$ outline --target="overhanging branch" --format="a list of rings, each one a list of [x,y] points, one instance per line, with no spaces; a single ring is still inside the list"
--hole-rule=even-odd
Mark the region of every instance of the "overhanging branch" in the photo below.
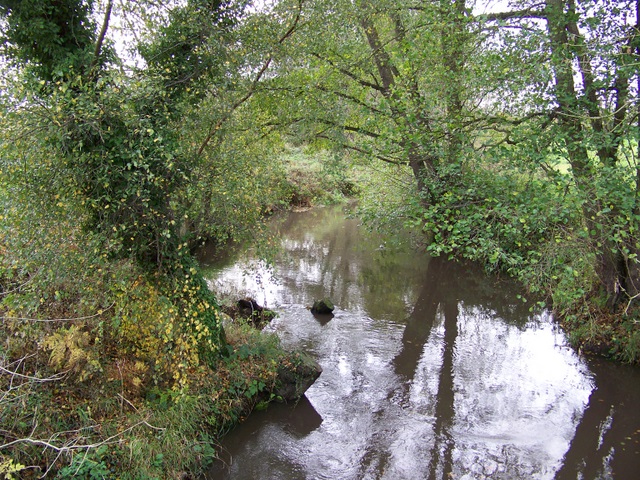
[[[317,53],[311,53],[311,55],[322,61],[326,62],[332,67],[341,73],[345,75],[355,81],[362,86],[373,89],[382,93],[384,92],[384,88],[376,83],[373,83],[360,78],[356,74],[345,68],[337,65],[329,59],[324,57]]]
[[[388,113],[383,111],[379,109],[374,106],[370,105],[351,95],[346,94],[343,92],[334,91],[322,86],[316,86],[317,89],[325,93],[328,93],[349,101],[368,110],[369,111],[381,115],[388,116]]]
[[[479,15],[475,18],[489,22],[511,20],[534,19],[547,19],[547,14],[544,9],[536,8],[544,5],[538,4],[530,8],[506,12],[498,12]]]
[[[274,57],[275,52],[271,52],[268,57],[252,81],[246,93],[241,97],[235,101],[232,105],[224,114],[210,129],[206,137],[197,150],[197,155],[200,156],[218,131],[222,126],[240,106],[246,102],[255,92],[262,78],[272,62]],[[296,15],[291,26],[280,38],[277,43],[281,46],[287,39],[291,37],[298,27],[301,17],[304,0],[299,0]]]
[[[387,163],[395,165],[405,165],[408,163],[399,159],[395,159],[375,153],[369,150],[344,142],[340,142],[339,146],[345,149],[352,150],[367,156],[369,156]],[[327,135],[321,134],[317,134],[316,137],[319,138],[323,138],[335,142],[335,140]]]
[[[318,123],[327,125],[341,129],[351,132],[356,133],[375,139],[381,138],[381,135],[361,127],[352,126],[343,124],[327,119],[316,119],[318,118],[312,120]]]

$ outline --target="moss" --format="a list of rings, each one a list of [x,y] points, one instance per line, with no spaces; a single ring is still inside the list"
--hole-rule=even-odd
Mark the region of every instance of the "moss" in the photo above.
[[[282,359],[277,371],[277,378],[274,393],[286,401],[293,401],[298,400],[322,373],[322,369],[318,363],[305,353],[297,351],[293,352]]]

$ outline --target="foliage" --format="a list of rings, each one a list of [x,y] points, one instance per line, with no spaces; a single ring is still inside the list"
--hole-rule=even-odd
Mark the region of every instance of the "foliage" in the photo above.
[[[244,7],[244,2],[235,2],[216,0],[190,0],[183,5],[169,10],[166,22],[154,31],[151,38],[139,44],[138,49],[151,74],[162,79],[164,88],[174,99],[188,94],[192,101],[204,97],[210,82],[223,82],[228,69],[224,66],[234,57],[229,55],[228,45],[233,39],[232,33]]]
[[[637,117],[638,35],[626,12],[631,2],[549,0],[543,4],[521,1],[522,9],[477,16],[465,0],[451,2],[282,0],[248,12],[246,1],[98,2],[90,0],[1,1],[3,73],[0,88],[0,326],[2,474],[12,477],[37,464],[61,476],[174,476],[214,458],[211,443],[259,401],[268,401],[281,355],[275,339],[231,325],[225,335],[216,301],[190,252],[196,243],[207,238],[218,244],[260,235],[263,216],[291,204],[331,203],[362,189],[361,215],[372,225],[421,231],[431,254],[481,261],[489,270],[508,273],[551,302],[578,344],[637,363],[640,353],[637,298],[640,281],[638,230],[640,220]],[[141,58],[136,67],[124,68],[107,35],[112,7],[121,9],[140,30],[135,47]]]
[[[224,132],[220,132],[220,139],[216,151],[203,153],[205,159],[194,168],[191,182],[179,193],[177,203],[191,235],[190,243],[200,240],[210,240],[219,244],[227,242],[259,237],[261,233],[261,224],[266,214],[288,205],[286,175],[276,149],[263,140],[247,133],[240,139],[235,134],[235,127],[241,128],[243,124],[234,122]],[[184,129],[186,138],[193,136],[198,126],[185,121]]]
[[[252,150],[228,143],[198,152],[192,146],[210,126],[197,120],[220,119],[197,110],[192,103],[222,90],[227,69],[217,53],[232,41],[217,34],[232,32],[237,9],[222,3],[190,2],[188,15],[204,15],[199,24],[208,28],[193,46],[218,45],[188,67],[207,66],[188,83],[167,81],[187,73],[184,62],[159,61],[133,73],[110,68],[93,23],[62,8],[47,16],[48,2],[3,3],[1,13],[11,25],[4,53],[16,61],[2,80],[1,108],[0,247],[0,283],[2,323],[2,365],[11,375],[2,377],[1,418],[2,472],[9,476],[24,463],[46,475],[56,471],[61,478],[78,475],[99,477],[131,471],[131,478],[178,476],[181,469],[202,468],[190,463],[213,458],[212,440],[203,433],[213,425],[226,429],[267,385],[273,363],[260,364],[257,353],[242,354],[239,361],[227,346],[216,300],[191,255],[189,240],[196,234],[185,221],[191,212],[203,212],[202,221],[221,242],[233,235],[246,219],[237,217],[246,199],[246,213],[256,218],[281,195],[270,183],[280,172],[266,160],[253,165],[257,177],[250,183],[234,182],[233,169],[246,170]],[[144,406],[144,396],[155,390],[169,402],[175,414],[155,430],[148,421],[158,405]],[[158,45],[148,38],[147,53],[183,33],[188,18],[177,10],[173,17],[184,24],[160,31]],[[42,40],[43,51],[35,51],[19,36],[21,28],[65,48],[53,50]],[[68,43],[59,27],[68,13],[67,26],[78,20],[87,33]],[[219,192],[214,204],[191,203],[193,190]],[[92,2],[66,2],[89,15]],[[232,356],[229,369],[220,366],[220,353]],[[227,166],[209,177],[218,159],[226,159]],[[255,364],[263,372],[254,379],[248,366]],[[202,108],[214,108],[218,97],[212,95]],[[215,400],[227,389],[234,400]],[[254,201],[253,190],[265,193]],[[231,385],[223,376],[235,377]]]
[[[177,476],[181,470],[191,470],[193,474],[202,471],[216,456],[214,440],[227,431],[260,401],[260,392],[269,388],[273,383],[282,352],[278,347],[277,338],[273,336],[266,336],[249,327],[227,325],[227,331],[231,354],[217,364],[215,373],[201,378],[198,395],[189,394],[176,396],[152,389],[147,396],[147,405],[154,413],[148,422],[156,427],[155,432],[132,438],[127,447],[130,460],[129,468],[141,476],[150,478],[156,475]]]
[[[349,164],[349,160],[345,158],[338,152],[324,150],[316,151],[299,147],[289,146],[280,156],[286,170],[287,190],[287,195],[290,199],[291,204],[302,207],[307,207],[312,205],[336,203],[356,194],[357,190],[358,173]]]
[[[560,0],[541,3],[522,2],[522,8],[510,7],[503,12],[476,14],[465,0],[421,4],[418,9],[413,2],[326,2],[319,0],[304,3],[304,23],[293,40],[282,48],[287,60],[279,58],[278,75],[270,83],[271,92],[286,108],[274,108],[280,125],[293,131],[292,138],[342,148],[362,158],[397,166],[394,177],[402,182],[412,173],[418,195],[383,194],[362,207],[367,219],[401,221],[424,232],[432,253],[485,261],[488,269],[504,271],[526,282],[537,293],[544,293],[561,315],[581,311],[583,301],[615,315],[625,308],[632,313],[640,284],[637,235],[638,226],[637,109],[637,31],[623,6],[604,1],[578,3]],[[399,207],[380,210],[385,195]],[[292,5],[283,0],[274,7],[274,15]]]
[[[107,478],[114,474],[102,460],[108,450],[107,446],[104,445],[84,455],[75,455],[71,464],[60,469],[56,476],[57,479],[76,478],[80,477],[90,479],[102,479]]]
[[[58,329],[55,333],[44,340],[43,345],[45,348],[51,351],[49,361],[50,366],[56,371],[67,371],[77,373],[83,371],[78,380],[83,381],[91,374],[91,370],[86,366],[89,365],[94,368],[99,367],[98,361],[93,353],[88,349],[90,342],[90,334],[86,331],[82,331],[82,325],[73,325],[67,329],[65,328]]]
[[[412,231],[418,244],[424,243],[424,236],[422,230],[422,223],[418,225],[411,220],[416,218],[421,210],[419,197],[416,193],[414,179],[410,172],[400,166],[381,164],[376,167],[372,166],[367,166],[360,179],[361,190],[358,203],[357,214],[368,228],[388,233],[401,232],[406,235]]]
[[[13,475],[24,470],[27,466],[14,462],[12,458],[5,459],[0,455],[0,474],[2,474],[6,480],[13,480],[16,478],[18,478]]]
[[[8,115],[19,125],[39,134],[26,140],[35,145],[32,163],[38,166],[42,162],[40,142],[55,155],[52,162],[56,167],[55,198],[58,204],[69,204],[85,232],[91,232],[110,258],[135,260],[161,288],[171,292],[172,300],[178,303],[182,314],[206,316],[205,336],[196,333],[199,342],[204,342],[200,353],[213,351],[224,336],[213,312],[202,313],[202,305],[209,305],[213,311],[215,303],[202,278],[194,281],[191,277],[198,272],[178,236],[178,228],[171,200],[188,176],[193,159],[179,145],[172,126],[177,105],[165,101],[168,94],[152,75],[126,80],[115,72],[95,71],[88,76],[86,72],[67,69],[61,77],[55,69],[50,76],[43,74],[39,82],[27,82],[12,89]],[[10,149],[9,166],[17,169],[25,148]],[[24,22],[40,13],[25,6],[24,14],[16,21]],[[34,54],[18,42],[15,47],[25,55]],[[45,102],[39,85],[44,85],[50,94]],[[77,8],[91,8],[88,4],[75,1]],[[8,9],[10,22],[17,11]]]
[[[2,427],[3,468],[9,473],[23,465],[39,465],[62,478],[76,476],[117,475],[122,478],[177,478],[183,470],[198,472],[215,458],[215,440],[251,410],[254,405],[269,398],[268,390],[272,388],[282,353],[275,336],[264,335],[252,329],[228,325],[229,339],[226,358],[197,365],[193,357],[199,353],[191,336],[180,330],[184,325],[179,316],[167,312],[177,309],[166,300],[159,300],[154,286],[137,277],[126,289],[121,279],[116,286],[123,290],[117,295],[116,304],[99,319],[88,320],[54,329],[51,335],[47,324],[31,324],[43,326],[46,342],[64,351],[59,363],[53,364],[48,360],[57,360],[28,340],[20,346],[3,343],[0,360],[3,368],[0,423]],[[77,361],[75,365],[85,365],[78,373],[68,371],[71,351],[99,352],[100,372],[85,380],[86,362]],[[30,338],[38,337],[36,331],[27,332],[25,325],[2,330],[2,337],[8,339],[28,333]],[[165,329],[174,320],[172,333]],[[164,311],[156,312],[158,305],[163,305]]]
[[[288,108],[279,107],[278,118],[280,122],[291,126],[292,135],[300,141],[329,141],[337,147],[343,147],[355,154],[359,154],[400,165],[408,165],[415,154],[424,154],[423,160],[432,156],[439,148],[427,134],[427,128],[440,128],[437,122],[431,122],[431,114],[436,116],[440,85],[432,81],[438,74],[431,57],[437,54],[429,43],[436,33],[432,23],[422,20],[436,13],[428,6],[418,15],[408,14],[404,3],[396,4],[392,11],[381,2],[364,2],[360,3],[315,1],[306,3],[305,17],[307,21],[287,50],[291,57],[278,64],[279,76],[273,80],[273,88],[281,104],[286,104]],[[287,8],[286,3],[281,1],[280,8]]]
[[[115,300],[110,341],[117,342],[119,351],[124,356],[120,360],[132,376],[128,387],[138,394],[151,384],[170,386],[177,391],[188,387],[191,373],[201,370],[207,365],[212,363],[223,340],[216,338],[215,333],[220,322],[216,303],[212,295],[203,291],[203,287],[199,282],[197,269],[191,266],[192,272],[185,274],[185,281],[176,281],[171,291],[164,292],[140,276],[131,283],[118,288]],[[128,357],[134,361],[125,361]]]
[[[0,15],[6,18],[6,29],[3,29],[3,40],[4,54],[26,65],[33,70],[37,77],[49,81],[69,71],[81,71],[86,66],[92,64],[96,36],[92,13],[94,1],[82,2],[75,0],[29,0],[25,1],[5,0],[0,3]]]

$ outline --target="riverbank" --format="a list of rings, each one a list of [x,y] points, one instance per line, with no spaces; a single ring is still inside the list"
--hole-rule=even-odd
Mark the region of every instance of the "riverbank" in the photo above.
[[[198,477],[216,457],[217,440],[254,410],[272,401],[283,401],[283,377],[314,376],[309,358],[280,348],[276,335],[262,334],[242,321],[224,321],[227,344],[215,359],[200,348],[207,328],[206,317],[221,321],[224,311],[216,300],[202,302],[200,317],[187,316],[177,300],[186,294],[162,288],[130,262],[114,262],[102,252],[100,244],[90,245],[71,220],[58,223],[59,240],[55,243],[43,236],[27,253],[46,267],[25,263],[20,237],[0,237],[0,295],[0,335],[0,478],[36,478],[45,475],[61,479],[83,477],[135,479]],[[315,205],[341,202],[356,188],[344,170],[332,170],[325,154],[308,155],[301,149],[291,148],[279,159],[286,174],[271,192],[262,192],[260,199],[269,203],[251,205],[253,214],[235,215],[215,224],[218,241],[258,237],[264,241],[258,224],[272,212],[286,208],[305,209]],[[243,196],[243,190],[226,192],[228,206]],[[199,269],[194,265],[185,277],[199,278]],[[208,234],[191,221],[195,237]],[[293,390],[288,401],[302,394],[302,390]]]
[[[80,316],[64,307],[64,299],[43,292],[39,318],[26,319],[4,307],[0,336],[5,340],[2,345],[2,397],[0,401],[3,436],[0,463],[0,472],[9,478],[37,478],[47,472],[61,479],[92,475],[110,478],[185,478],[201,474],[216,457],[216,445],[220,438],[255,409],[277,399],[276,382],[281,365],[296,365],[274,335],[263,334],[242,322],[224,322],[229,351],[214,363],[183,368],[182,389],[171,375],[171,369],[155,366],[159,357],[165,360],[176,350],[175,337],[163,337],[159,327],[166,328],[161,316],[171,310],[151,284],[121,266],[122,271],[107,270],[101,280],[94,276],[88,283],[92,288],[103,287],[100,314]],[[317,211],[302,214],[314,225]],[[358,255],[375,255],[379,250],[374,248]],[[377,305],[378,299],[372,297],[365,300],[371,305]],[[528,310],[527,306],[518,302],[521,309]],[[344,298],[341,308],[349,307]]]
[[[189,368],[183,389],[177,388],[177,383],[154,372],[148,359],[128,354],[99,332],[115,322],[113,309],[94,319],[68,320],[63,328],[52,328],[45,323],[33,323],[29,340],[23,338],[24,327],[4,313],[0,335],[7,340],[2,348],[2,395],[0,399],[2,430],[0,473],[3,478],[100,478],[142,479],[163,478],[197,478],[216,457],[215,447],[219,438],[256,408],[264,408],[270,401],[293,401],[303,393],[303,389],[295,390],[286,399],[284,377],[294,378],[308,387],[313,364],[302,354],[281,349],[276,335],[262,333],[238,320],[224,322],[227,343],[225,355],[212,363]],[[20,348],[21,358],[11,361],[16,348]],[[142,321],[137,327],[144,332],[147,322]],[[56,364],[58,355],[62,355],[62,363]]]
[[[229,348],[213,362],[201,357],[192,340],[200,334],[198,320],[185,318],[173,302],[129,262],[114,263],[93,248],[80,249],[82,237],[64,228],[57,245],[44,238],[37,246],[48,253],[38,263],[27,267],[28,276],[10,265],[13,252],[0,243],[4,256],[2,317],[0,355],[2,371],[0,404],[1,410],[0,473],[10,478],[36,478],[46,473],[65,479],[80,475],[125,478],[183,478],[201,473],[216,457],[215,445],[225,433],[255,409],[278,397],[274,387],[280,366],[296,364],[279,345],[275,336],[259,334],[251,328],[230,323],[225,328]],[[628,338],[640,344],[635,323],[603,317],[592,311],[566,318],[563,324],[577,348],[606,355]],[[331,177],[316,158],[302,170],[307,173],[291,173],[288,202],[278,205],[306,209],[315,203],[333,203],[345,198],[346,184]],[[385,246],[377,244],[366,256],[387,250]],[[289,172],[296,172],[300,159],[295,159]],[[209,306],[218,318],[221,311],[218,305]],[[366,300],[373,306],[380,300],[374,296]],[[315,211],[306,214],[314,223]],[[405,274],[395,280],[402,285]]]
[[[621,307],[617,313],[612,313],[601,310],[594,305],[584,306],[584,308],[574,313],[559,314],[559,322],[566,333],[571,344],[578,352],[588,355],[598,356],[613,361],[640,366],[640,333],[639,322],[640,315],[637,307],[626,310]]]
[[[73,221],[58,221],[57,242],[42,235],[24,257],[19,237],[0,236],[0,252],[4,253],[0,265],[0,339],[0,478],[38,478],[44,475],[58,479],[83,477],[133,479],[198,477],[215,458],[218,439],[255,409],[282,398],[282,377],[290,373],[310,375],[302,369],[310,360],[299,354],[281,349],[276,336],[263,334],[239,322],[225,322],[226,345],[215,359],[201,349],[208,327],[206,318],[221,320],[223,313],[216,301],[201,301],[195,310],[200,316],[188,316],[176,300],[192,294],[163,289],[129,261],[114,262],[76,230]],[[303,154],[294,152],[289,160],[287,188],[282,188],[273,208],[289,208],[342,201],[348,184],[343,172],[329,173],[318,158],[297,164]],[[199,269],[195,265],[186,274],[198,288]],[[234,217],[238,225],[224,227],[239,232],[246,228],[240,224],[252,219]],[[272,207],[257,209],[268,213]]]

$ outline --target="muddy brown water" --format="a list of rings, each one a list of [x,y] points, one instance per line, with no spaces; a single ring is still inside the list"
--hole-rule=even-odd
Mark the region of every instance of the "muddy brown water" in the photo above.
[[[272,404],[266,411],[256,412],[223,439],[219,460],[208,473],[208,479],[538,479],[640,479],[640,370],[580,356],[568,346],[564,335],[548,312],[532,314],[518,287],[511,282],[489,277],[473,268],[430,257],[399,243],[364,230],[355,219],[347,219],[342,208],[333,207],[286,215],[271,224],[284,247],[271,272],[252,261],[250,250],[221,261],[205,257],[209,279],[216,289],[252,297],[280,314],[266,329],[276,333],[285,347],[304,349],[318,361],[325,371],[297,404]],[[330,297],[336,305],[334,317],[314,317],[306,308],[321,297]]]

